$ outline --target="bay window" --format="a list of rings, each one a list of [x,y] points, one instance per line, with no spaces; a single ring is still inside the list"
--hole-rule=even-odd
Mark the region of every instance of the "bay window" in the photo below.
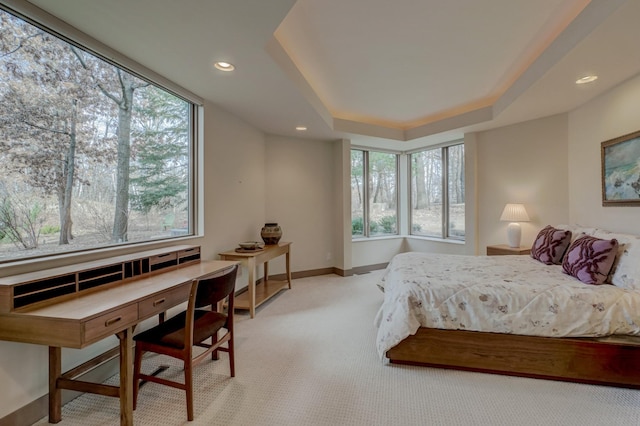
[[[351,174],[352,238],[381,236],[398,234],[398,194],[397,190],[398,182],[398,155],[394,153],[381,152],[362,149],[352,149],[351,154]]]
[[[448,239],[455,239],[464,240],[465,234],[465,185],[464,162],[464,143],[450,145],[411,153],[409,157],[410,165],[410,176],[411,208],[410,233],[414,235]]]

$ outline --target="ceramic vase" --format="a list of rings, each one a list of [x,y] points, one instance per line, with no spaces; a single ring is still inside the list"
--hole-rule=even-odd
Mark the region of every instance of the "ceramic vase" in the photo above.
[[[261,236],[265,244],[268,245],[277,244],[282,236],[282,231],[280,226],[276,223],[265,223],[264,227],[261,230]]]

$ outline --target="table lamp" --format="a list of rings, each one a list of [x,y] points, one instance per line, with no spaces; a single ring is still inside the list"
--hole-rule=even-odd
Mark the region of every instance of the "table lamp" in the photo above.
[[[500,218],[501,221],[506,221],[510,222],[507,228],[507,236],[509,247],[516,248],[520,246],[521,238],[521,225],[517,222],[526,222],[530,220],[523,204],[506,204],[504,209]]]

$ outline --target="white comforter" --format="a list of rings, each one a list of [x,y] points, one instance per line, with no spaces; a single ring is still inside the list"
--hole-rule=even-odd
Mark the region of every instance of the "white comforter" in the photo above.
[[[560,265],[545,265],[527,256],[470,256],[442,255],[410,252],[398,255],[393,258],[378,286],[385,292],[384,300],[376,318],[378,328],[377,347],[380,356],[421,327],[468,330],[553,337],[576,336],[599,336],[613,334],[640,335],[640,291],[623,289],[612,285],[587,285],[563,273]]]

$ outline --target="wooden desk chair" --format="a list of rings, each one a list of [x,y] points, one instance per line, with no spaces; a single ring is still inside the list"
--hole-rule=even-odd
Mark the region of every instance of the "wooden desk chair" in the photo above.
[[[234,295],[237,264],[220,272],[193,281],[186,311],[181,313],[133,337],[136,343],[134,367],[134,399],[133,404],[135,410],[141,379],[185,390],[186,394],[188,420],[193,421],[193,386],[192,369],[210,354],[214,360],[218,359],[218,351],[229,352],[230,376],[235,377],[234,360],[233,329]],[[184,361],[184,384],[140,373],[142,357],[146,351],[164,354]],[[218,311],[218,307],[227,296],[227,314]],[[207,348],[194,357],[193,346]],[[218,331],[224,328],[227,332],[220,337]],[[211,344],[203,343],[211,337]],[[227,347],[222,346],[226,341]]]

